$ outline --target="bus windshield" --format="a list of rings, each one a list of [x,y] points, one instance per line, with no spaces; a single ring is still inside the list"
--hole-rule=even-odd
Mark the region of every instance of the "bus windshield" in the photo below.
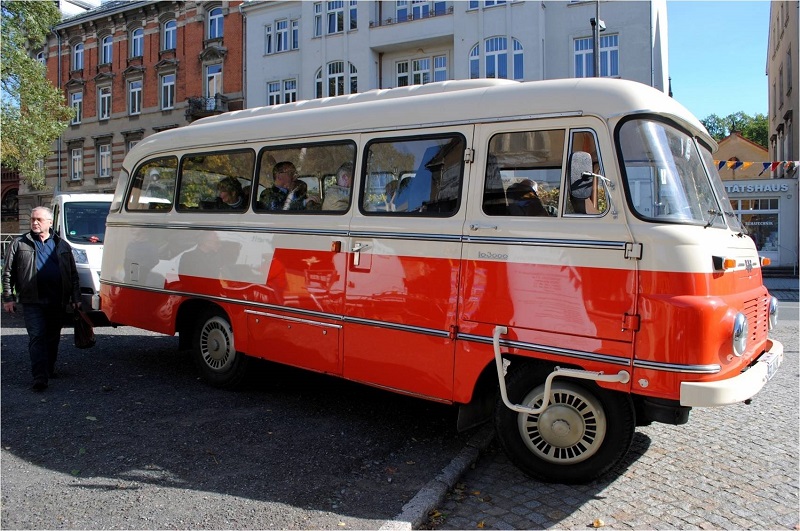
[[[66,237],[71,242],[85,244],[102,244],[105,238],[106,220],[109,212],[110,202],[65,202],[64,207],[64,220]]]
[[[723,185],[713,186],[713,177],[706,168],[703,155],[695,140],[684,132],[665,123],[649,119],[634,119],[624,123],[619,129],[619,141],[631,204],[634,211],[641,218],[652,221],[697,224],[722,228],[726,228],[725,215],[719,202],[725,197],[718,195],[720,190],[724,191]],[[725,210],[730,210],[730,202],[725,200]],[[714,168],[715,177],[720,179]]]

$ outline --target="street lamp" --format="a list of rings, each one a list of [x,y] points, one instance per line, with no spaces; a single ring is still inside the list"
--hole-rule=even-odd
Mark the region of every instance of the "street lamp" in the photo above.
[[[594,77],[600,77],[600,58],[599,33],[605,31],[606,27],[605,22],[599,18],[599,0],[596,4],[596,17],[593,17],[589,20],[592,28],[593,42],[594,74]]]

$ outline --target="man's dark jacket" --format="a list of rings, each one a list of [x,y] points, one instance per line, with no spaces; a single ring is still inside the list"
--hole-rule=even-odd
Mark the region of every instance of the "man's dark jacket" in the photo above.
[[[16,290],[16,301],[23,304],[30,303],[40,303],[36,278],[36,248],[31,231],[14,239],[7,249],[2,275],[3,294],[2,298],[3,302],[15,302],[14,290]],[[51,235],[55,243],[62,283],[61,304],[65,309],[70,302],[80,302],[81,298],[78,273],[71,247],[56,234]]]

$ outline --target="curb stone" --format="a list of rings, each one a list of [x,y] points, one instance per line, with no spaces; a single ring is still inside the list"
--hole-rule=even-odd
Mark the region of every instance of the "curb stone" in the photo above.
[[[427,519],[429,512],[437,507],[444,498],[449,490],[453,488],[458,480],[478,459],[480,455],[491,443],[494,438],[494,431],[491,423],[487,423],[468,441],[466,445],[440,473],[423,487],[409,502],[404,505],[401,513],[391,520],[387,520],[380,528],[381,531],[409,531],[417,528]]]

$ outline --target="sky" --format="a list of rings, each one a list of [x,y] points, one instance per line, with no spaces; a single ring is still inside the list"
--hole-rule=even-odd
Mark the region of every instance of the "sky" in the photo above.
[[[689,109],[699,120],[713,114],[723,117],[741,111],[749,115],[768,114],[768,85],[766,70],[770,2],[766,0],[754,1],[718,0],[714,1],[668,0],[667,7],[669,69],[674,98]]]

